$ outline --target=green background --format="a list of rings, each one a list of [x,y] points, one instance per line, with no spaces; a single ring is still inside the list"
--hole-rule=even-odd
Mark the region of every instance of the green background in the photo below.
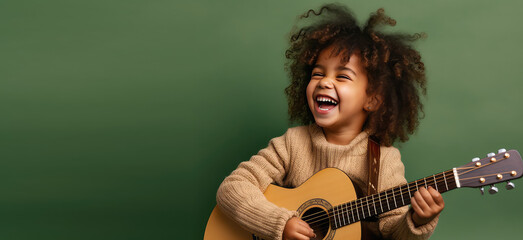
[[[202,239],[207,218],[215,204],[215,193],[220,183],[237,165],[265,146],[272,137],[280,136],[288,127],[286,102],[283,92],[288,80],[283,67],[288,34],[298,15],[320,5],[321,1],[217,1],[119,0],[56,0],[40,1],[2,0],[0,8],[0,239]],[[523,147],[522,69],[523,55],[522,1],[345,1],[362,21],[380,6],[398,22],[396,30],[428,33],[428,38],[416,44],[426,64],[429,81],[424,120],[409,142],[399,145],[410,181],[465,164],[473,158],[504,147],[508,149]],[[518,238],[522,235],[523,189],[506,191],[500,183],[500,194],[480,196],[478,189],[455,190],[444,195],[446,206],[432,239],[471,239]],[[515,180],[516,185],[523,185],[523,181]]]

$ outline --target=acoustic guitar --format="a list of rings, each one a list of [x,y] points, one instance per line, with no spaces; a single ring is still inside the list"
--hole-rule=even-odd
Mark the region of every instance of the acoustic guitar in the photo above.
[[[357,198],[354,187],[348,176],[339,169],[327,168],[318,172],[300,186],[292,189],[283,188],[275,185],[270,185],[263,194],[270,202],[290,210],[296,210],[300,218],[309,224],[317,236],[313,239],[336,239],[361,240],[361,221],[409,204],[412,196],[420,187],[432,187],[441,193],[464,187],[480,187],[483,195],[483,186],[492,185],[488,192],[493,194],[499,190],[492,184],[507,181],[506,189],[513,189],[514,185],[510,180],[520,178],[523,172],[523,164],[519,151],[500,149],[497,154],[491,153],[484,159],[474,158],[471,163],[436,174],[362,198]],[[262,239],[246,231],[228,217],[216,206],[212,212],[205,230],[204,240],[235,240]]]

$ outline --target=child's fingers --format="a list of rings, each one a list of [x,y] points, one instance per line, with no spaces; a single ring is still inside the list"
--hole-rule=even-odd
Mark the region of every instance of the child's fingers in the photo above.
[[[308,233],[304,233],[306,236],[313,237],[315,236],[313,229],[310,227],[308,223],[302,220],[299,221],[299,223],[303,226],[306,228],[304,229],[308,229]]]
[[[435,203],[436,204],[441,207],[443,208],[444,206],[444,201],[442,196],[438,191],[431,187],[429,187],[429,191]]]
[[[298,222],[299,224],[305,227],[310,228],[310,227],[307,222],[304,221],[300,219]]]
[[[429,208],[430,208],[436,204],[433,199],[433,198],[432,194],[425,188],[423,187],[418,190]]]
[[[414,210],[418,215],[422,215],[423,213],[423,211],[418,204],[416,199],[415,198],[414,196],[411,201],[411,205]]]
[[[308,227],[301,227],[296,231],[299,233],[307,237],[307,239],[310,238],[315,237],[315,235],[312,229]]]
[[[429,205],[427,203],[424,199],[424,198],[421,193],[423,188],[421,188],[416,192],[414,193],[414,197],[413,197],[417,203],[421,211],[420,213],[423,213],[430,209]]]
[[[300,219],[296,217],[290,218],[287,222],[283,231],[283,239],[288,240],[308,240],[312,237],[314,237],[314,236],[313,232],[311,235],[312,230],[308,225],[307,223]]]
[[[300,233],[296,232],[292,234],[288,237],[283,239],[286,240],[309,240],[310,238]]]
[[[301,225],[301,231],[298,231],[302,234],[308,237],[314,237],[314,230],[310,227],[308,223],[300,219],[301,220],[297,222]]]

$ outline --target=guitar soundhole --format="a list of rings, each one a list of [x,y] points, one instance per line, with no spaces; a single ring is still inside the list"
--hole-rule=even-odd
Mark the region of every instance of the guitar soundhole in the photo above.
[[[316,234],[316,238],[311,238],[311,240],[315,240],[324,239],[327,235],[329,231],[329,218],[327,213],[324,209],[317,207],[313,207],[311,208],[306,210],[303,214],[301,218],[303,220],[308,223],[311,228],[313,229],[315,234]]]

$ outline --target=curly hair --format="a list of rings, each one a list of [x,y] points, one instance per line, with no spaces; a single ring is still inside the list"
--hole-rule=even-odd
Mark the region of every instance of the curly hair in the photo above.
[[[396,21],[385,14],[382,8],[371,14],[364,27],[360,27],[351,12],[346,7],[335,4],[328,4],[321,7],[318,12],[311,9],[299,17],[303,21],[313,22],[299,29],[296,25],[291,32],[290,41],[290,46],[285,53],[287,59],[286,68],[290,75],[291,83],[285,90],[288,102],[288,109],[290,121],[307,125],[314,122],[314,118],[308,106],[306,95],[306,89],[311,77],[311,72],[321,51],[327,47],[334,46],[334,52],[336,56],[341,54],[343,64],[347,63],[351,55],[356,53],[361,55],[362,63],[368,74],[368,86],[366,91],[369,96],[373,95],[379,96],[381,103],[375,111],[370,112],[362,129],[380,140],[382,145],[390,146],[398,139],[402,142],[407,141],[410,135],[416,130],[423,115],[423,105],[420,98],[421,94],[426,95],[426,80],[424,64],[418,51],[412,48],[410,43],[420,38],[426,37],[424,33],[420,34],[384,33],[376,30],[383,25],[395,26]]]

